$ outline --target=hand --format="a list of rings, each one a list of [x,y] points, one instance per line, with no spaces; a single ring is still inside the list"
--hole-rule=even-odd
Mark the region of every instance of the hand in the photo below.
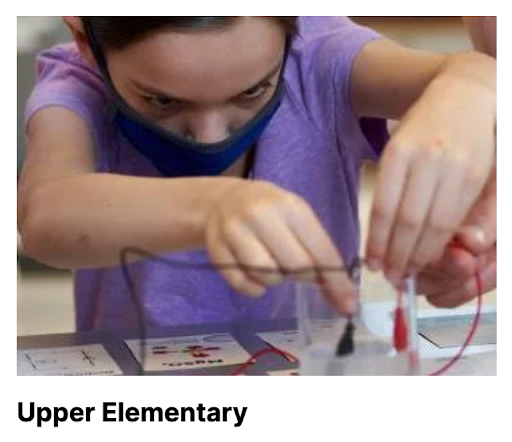
[[[460,249],[449,249],[438,263],[428,266],[418,276],[418,292],[426,296],[432,305],[443,308],[455,308],[469,302],[478,296],[475,274],[478,269],[482,281],[483,293],[493,290],[496,286],[497,265],[496,260],[496,247],[494,246],[491,250],[477,257]]]
[[[343,261],[331,240],[307,203],[299,197],[268,183],[243,181],[230,189],[229,193],[212,210],[206,224],[206,243],[212,262],[217,265],[231,264],[276,270],[274,274],[247,269],[222,269],[221,273],[233,288],[242,293],[254,296],[262,295],[266,287],[280,284],[286,274],[298,269],[325,267],[343,267]],[[337,308],[343,313],[349,314],[355,312],[355,298],[352,294],[354,289],[347,275],[342,272],[322,272],[318,275],[313,271],[308,274],[303,274],[295,277],[310,282],[318,282],[318,276],[324,285],[325,293]]]
[[[497,168],[495,164],[490,177],[481,195],[469,215],[464,224],[465,226],[457,236],[457,239],[461,244],[465,248],[475,255],[478,255],[486,252],[494,246],[495,249],[497,238]]]
[[[426,268],[418,277],[419,292],[426,295],[432,304],[439,307],[456,307],[472,300],[478,295],[474,273],[478,270],[482,280],[484,293],[496,289],[497,277],[496,243],[497,185],[495,168],[493,173],[477,203],[466,220],[464,229],[457,235],[457,241],[462,247],[447,249],[441,261]]]
[[[483,191],[495,168],[495,137],[496,109],[495,92],[476,83],[451,78],[449,82],[442,81],[433,83],[413,108],[408,112],[385,150],[378,179],[370,226],[367,254],[370,268],[374,270],[384,269],[389,279],[397,284],[404,275],[417,273],[428,264],[439,262],[447,246],[461,226]]]

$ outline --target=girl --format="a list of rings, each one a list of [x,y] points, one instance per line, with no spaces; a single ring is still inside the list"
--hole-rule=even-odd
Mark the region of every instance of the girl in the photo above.
[[[184,270],[144,261],[133,263],[131,270],[150,325],[191,324],[291,316],[292,284],[282,282],[286,273],[298,268],[340,267],[358,257],[357,186],[361,161],[382,157],[367,251],[371,269],[383,269],[396,282],[407,272],[416,272],[438,258],[481,193],[495,160],[496,83],[494,62],[478,53],[447,56],[405,49],[342,17],[65,17],[76,43],[50,49],[39,57],[38,82],[26,109],[28,154],[18,194],[18,227],[28,254],[52,266],[74,269],[78,330],[126,328],[135,326],[119,264],[120,251],[127,246],[137,247],[187,263],[237,264],[275,269],[274,274],[245,270],[222,270],[219,274]],[[328,295],[342,312],[354,311],[353,287],[345,273],[321,272],[299,276],[309,280],[318,275],[330,289]],[[403,120],[395,136],[386,144],[385,118]]]

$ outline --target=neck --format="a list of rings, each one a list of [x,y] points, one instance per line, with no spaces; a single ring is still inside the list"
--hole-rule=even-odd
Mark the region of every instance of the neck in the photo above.
[[[249,152],[245,154],[235,163],[226,171],[224,172],[222,176],[227,177],[248,178],[249,174],[254,163],[255,151],[253,147]]]

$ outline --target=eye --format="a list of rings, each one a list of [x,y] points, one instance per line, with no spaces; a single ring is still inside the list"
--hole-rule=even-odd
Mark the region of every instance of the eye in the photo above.
[[[151,109],[151,110],[159,112],[179,109],[179,107],[183,104],[178,101],[168,97],[162,96],[148,96],[143,98],[147,104]]]
[[[272,83],[270,82],[266,82],[252,88],[243,93],[241,97],[246,100],[254,100],[260,97],[265,94],[272,85]]]

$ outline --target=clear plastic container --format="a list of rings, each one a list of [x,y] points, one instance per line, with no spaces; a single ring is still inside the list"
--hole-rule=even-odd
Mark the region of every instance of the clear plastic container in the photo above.
[[[349,320],[334,309],[325,296],[321,286],[312,284],[298,284],[296,289],[298,317],[300,374],[308,376],[392,376],[415,375],[419,370],[415,283],[413,279],[406,280],[401,295],[387,282],[384,276],[371,273],[367,270],[358,268],[353,273],[353,279],[357,281],[359,292],[359,309],[357,315],[350,320],[355,327],[354,336],[354,353],[340,357],[336,355],[338,346],[347,326]],[[394,312],[399,302],[406,318],[407,332],[407,347],[401,351],[397,351],[394,346],[393,333],[388,331],[394,327]],[[369,324],[374,322],[384,324],[383,332],[376,333]]]

